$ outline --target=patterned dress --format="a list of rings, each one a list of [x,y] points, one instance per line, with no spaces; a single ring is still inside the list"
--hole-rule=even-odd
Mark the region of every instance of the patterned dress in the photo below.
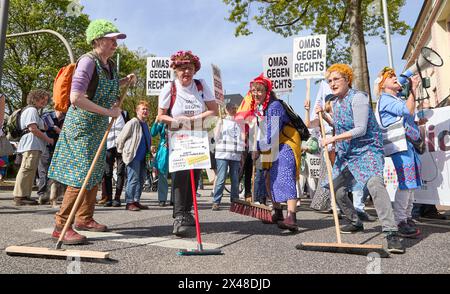
[[[54,155],[49,170],[49,177],[59,182],[72,187],[81,188],[108,126],[108,117],[87,111],[80,108],[75,108],[72,106],[68,111],[63,128],[56,146]],[[108,109],[116,102],[119,96],[119,80],[116,71],[112,69],[113,78],[109,79],[100,64],[98,59],[95,59],[97,73],[99,78],[97,90],[92,100],[95,104]],[[103,175],[105,162],[106,146],[104,147],[86,187],[89,191],[101,182]]]
[[[369,114],[366,134],[364,136],[349,140],[340,141],[336,142],[336,160],[333,169],[333,178],[335,178],[347,168],[348,168],[356,181],[364,188],[368,180],[372,177],[376,176],[383,177],[384,161],[384,155],[381,131],[376,120],[372,110],[369,106]],[[333,107],[335,127],[335,134],[338,135],[348,131],[354,128],[352,105],[352,101],[355,94],[366,94],[350,89],[348,93],[343,99],[339,99],[334,103]]]
[[[276,137],[278,135],[279,150],[278,154],[269,154],[273,157],[268,165],[263,162],[263,168],[269,168],[270,180],[270,187],[273,201],[278,203],[297,198],[296,184],[300,170],[301,154],[301,141],[299,133],[288,124],[290,121],[288,115],[279,101],[274,101],[268,105],[266,113],[267,124],[266,134],[264,142],[258,142],[262,150],[269,150],[274,151],[273,144]],[[272,134],[272,129],[276,132]],[[267,155],[263,154],[264,159]]]
[[[406,136],[409,140],[407,140],[407,150],[393,154],[391,157],[396,170],[400,190],[415,189],[421,186],[421,176],[420,178],[421,163],[418,155],[410,140],[416,141],[420,138],[420,133],[418,128],[414,121],[414,117],[408,113],[406,106],[406,102],[389,94],[383,93],[379,101],[380,110],[379,112],[382,124],[386,126],[393,122],[395,122],[399,116],[403,116],[405,131]]]

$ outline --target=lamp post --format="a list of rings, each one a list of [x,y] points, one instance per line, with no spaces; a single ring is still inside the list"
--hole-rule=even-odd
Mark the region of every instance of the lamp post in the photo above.
[[[4,55],[6,39],[6,35],[8,19],[9,1],[10,0],[0,0],[0,88],[1,86],[2,76]]]
[[[393,58],[391,40],[390,29],[387,2],[386,0],[382,0],[383,11],[385,27],[386,41],[388,50],[389,66],[392,68],[394,68]]]

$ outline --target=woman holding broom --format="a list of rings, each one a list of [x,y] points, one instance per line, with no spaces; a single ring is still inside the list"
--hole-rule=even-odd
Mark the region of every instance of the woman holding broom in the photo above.
[[[347,194],[347,189],[352,186],[352,180],[357,181],[362,187],[366,187],[372,196],[377,213],[387,240],[387,251],[394,253],[404,253],[404,248],[397,235],[397,229],[389,196],[384,185],[383,173],[384,165],[384,157],[381,133],[371,107],[366,93],[352,89],[353,72],[349,65],[341,64],[334,64],[327,69],[325,76],[335,97],[332,106],[333,120],[329,123],[335,127],[335,136],[321,139],[324,147],[335,142],[336,150],[336,158],[333,168],[333,181],[336,194],[337,202],[343,214],[351,223],[341,228],[341,233],[354,233],[364,230],[362,222],[359,218],[351,200]],[[318,113],[322,110],[319,106]]]
[[[105,20],[96,20],[91,22],[86,31],[86,37],[87,43],[93,46],[93,51],[82,56],[79,60],[73,77],[70,96],[71,106],[67,114],[63,128],[56,146],[54,155],[49,170],[49,177],[68,186],[60,210],[55,216],[56,224],[52,236],[53,240],[58,240],[72,209],[101,142],[108,125],[108,117],[117,117],[121,115],[121,109],[116,105],[119,95],[119,86],[137,79],[133,73],[120,80],[114,64],[111,59],[117,47],[117,40],[126,38],[125,34],[120,33],[114,24]],[[83,201],[76,212],[75,221],[76,230],[93,231],[106,231],[107,227],[96,222],[93,218],[98,185],[102,180],[105,161],[106,145],[88,181]],[[62,240],[62,244],[82,244],[86,242],[86,237],[77,233],[70,226]]]
[[[300,135],[296,129],[290,125],[290,120],[283,106],[278,100],[272,90],[272,82],[261,74],[250,83],[250,90],[253,98],[251,108],[255,113],[257,117],[260,134],[257,144],[257,150],[253,152],[253,158],[254,162],[261,154],[262,158],[263,169],[269,169],[270,185],[270,193],[272,197],[274,212],[272,219],[272,223],[277,223],[279,228],[294,231],[298,231],[296,216],[297,192],[296,184],[299,177],[301,150],[301,140]],[[286,218],[284,218],[281,206],[281,202],[287,202],[288,210]]]
[[[158,114],[158,120],[168,125],[170,130],[179,130],[181,127],[190,129],[199,126],[203,129],[203,125],[202,120],[208,117],[217,116],[218,110],[213,94],[206,84],[205,80],[194,80],[194,75],[200,70],[201,64],[199,58],[190,51],[179,51],[171,56],[171,62],[170,66],[174,69],[176,78],[174,82],[166,84],[159,95]],[[175,219],[173,225],[173,234],[182,237],[185,235],[189,226],[195,226],[195,221],[191,211],[193,203],[189,170],[175,172],[171,174],[172,180],[172,193],[174,201],[173,216]],[[201,170],[194,170],[195,186],[196,188]]]

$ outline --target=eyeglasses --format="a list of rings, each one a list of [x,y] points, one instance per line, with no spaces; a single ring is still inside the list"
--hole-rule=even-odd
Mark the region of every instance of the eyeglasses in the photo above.
[[[192,72],[196,69],[195,68],[194,66],[181,66],[176,69],[179,71],[187,71]]]
[[[256,94],[261,95],[266,93],[266,90],[262,89],[252,89],[251,92],[252,94]]]
[[[343,79],[344,79],[344,77],[340,77],[338,78],[328,79],[327,81],[330,86],[333,82],[335,83],[340,80]]]

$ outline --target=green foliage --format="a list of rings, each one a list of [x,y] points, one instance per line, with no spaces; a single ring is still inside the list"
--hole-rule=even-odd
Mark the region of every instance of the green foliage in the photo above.
[[[2,82],[3,87],[2,91],[7,95],[8,112],[11,113],[13,109],[26,105],[26,96],[32,88],[41,88],[51,91],[53,80],[60,68],[70,62],[66,48],[56,36],[44,33],[27,36],[13,37],[7,38],[5,53],[3,81]],[[8,34],[20,33],[46,29],[53,30],[63,35],[71,45],[75,56],[76,57],[91,49],[85,41],[85,31],[89,23],[88,15],[82,14],[78,17],[66,16],[67,7],[71,1],[65,0],[10,0],[8,27]]]
[[[384,40],[384,20],[381,11],[371,17],[368,12],[368,7],[374,0],[347,1],[335,0],[280,0],[276,1],[268,0],[223,0],[223,2],[231,7],[227,20],[237,24],[235,31],[235,36],[250,35],[249,25],[252,21],[270,31],[280,34],[285,37],[296,35],[304,31],[315,34],[327,34],[328,42],[328,60],[330,64],[337,62],[351,63],[351,56],[349,43],[351,35],[355,29],[350,26],[348,14],[349,5],[361,5],[363,24],[363,29],[365,36],[380,37]],[[399,20],[400,9],[404,6],[406,0],[389,0],[388,7],[391,30],[392,34],[405,35],[410,28],[405,22]]]

